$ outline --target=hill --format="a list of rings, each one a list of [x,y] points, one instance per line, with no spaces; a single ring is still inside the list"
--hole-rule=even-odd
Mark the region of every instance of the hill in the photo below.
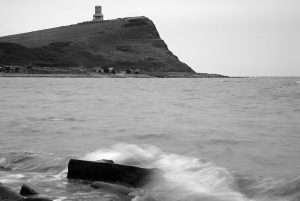
[[[168,48],[166,44],[161,38],[153,22],[149,19],[145,17],[137,17],[135,18],[125,18],[99,22],[86,22],[72,25],[20,34],[2,37],[0,37],[0,63],[4,64],[23,65],[27,65],[30,63],[34,66],[39,67],[68,69],[72,69],[77,68],[86,71],[90,71],[96,67],[112,66],[119,70],[130,69],[139,69],[146,72],[176,72],[195,73],[188,65],[181,62]]]

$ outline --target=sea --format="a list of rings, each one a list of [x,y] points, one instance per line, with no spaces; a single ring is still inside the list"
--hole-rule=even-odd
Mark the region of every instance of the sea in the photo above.
[[[8,186],[17,192],[23,184],[28,184],[42,195],[57,201],[65,200],[136,201],[300,201],[300,77],[218,78],[213,79],[159,78],[55,78],[22,77],[16,78],[0,77],[0,182]],[[147,168],[159,168],[162,173],[159,178],[154,178],[149,185],[136,189],[128,196],[120,195],[117,191],[104,189],[94,189],[87,182],[67,179],[67,166],[70,159],[96,160],[107,159],[112,160],[116,163]]]

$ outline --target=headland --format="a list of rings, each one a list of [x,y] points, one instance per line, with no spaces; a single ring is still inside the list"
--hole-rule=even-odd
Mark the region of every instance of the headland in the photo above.
[[[148,17],[129,17],[103,21],[92,21],[84,22],[73,25],[65,26],[9,36],[0,37],[0,76],[30,76],[41,75],[46,76],[63,75],[67,77],[75,75],[86,77],[198,77],[226,77],[224,76],[215,74],[197,73],[190,67],[186,64],[182,62],[169,50],[167,45],[161,38],[153,22]]]

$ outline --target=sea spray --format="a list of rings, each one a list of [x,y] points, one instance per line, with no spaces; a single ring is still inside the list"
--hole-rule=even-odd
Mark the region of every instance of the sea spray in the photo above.
[[[148,168],[160,168],[163,172],[162,178],[158,178],[150,182],[145,188],[151,195],[161,200],[214,200],[243,201],[249,201],[242,194],[234,190],[234,182],[232,176],[225,168],[217,167],[211,163],[200,160],[196,158],[183,156],[176,154],[171,154],[165,153],[153,146],[146,145],[142,146],[126,144],[117,144],[108,149],[102,149],[88,154],[81,159],[95,161],[103,159],[109,159],[121,164],[132,165]]]
[[[148,168],[158,168],[162,170],[162,174],[152,180],[145,186],[141,189],[136,189],[127,197],[134,201],[242,201],[300,201],[300,177],[292,177],[268,178],[251,174],[246,175],[241,172],[230,173],[227,169],[217,166],[210,162],[201,159],[175,154],[165,153],[153,146],[143,146],[123,144],[117,144],[108,149],[102,149],[88,154],[80,159],[90,160],[111,159],[118,163],[143,167]],[[25,183],[38,187],[39,192],[57,198],[62,198],[66,200],[107,200],[106,196],[113,200],[117,195],[112,191],[102,191],[99,189],[94,189],[89,185],[84,182],[76,181],[68,181],[66,178],[67,168],[67,163],[71,157],[69,156],[61,158],[52,154],[48,154],[21,152],[15,152],[2,153],[3,157],[0,160],[2,168],[0,171],[0,182],[11,185],[16,188]]]
[[[129,144],[117,144],[108,149],[102,149],[85,155],[82,159],[95,161],[103,159],[109,159],[113,160],[117,163],[138,166],[146,168],[160,168],[163,172],[162,178],[157,178],[144,187],[145,191],[142,196],[136,196],[133,200],[144,201],[145,195],[149,195],[163,201],[177,201],[175,200],[198,201],[300,201],[300,177],[290,180],[286,179],[278,180],[270,178],[257,178],[253,175],[249,176],[245,176],[232,174],[225,168],[216,166],[212,163],[197,158],[168,153],[163,152],[154,146],[145,145],[141,146]]]
[[[266,178],[257,177],[245,175],[236,175],[236,181],[240,191],[241,192],[248,197],[252,198],[257,201],[300,201],[300,177],[296,178],[286,178],[282,179]]]

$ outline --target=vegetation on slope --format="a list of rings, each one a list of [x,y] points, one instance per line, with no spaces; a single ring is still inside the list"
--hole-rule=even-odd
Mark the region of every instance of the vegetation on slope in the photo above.
[[[126,18],[100,22],[86,22],[73,25],[9,36],[0,37],[0,63],[7,64],[28,65],[30,62],[33,66],[48,67],[74,67],[90,69],[96,67],[112,66],[121,70],[129,68],[142,70],[148,72],[186,72],[195,73],[192,69],[185,64],[179,61],[177,57],[170,51],[165,43],[160,37],[153,22],[145,17],[139,17],[135,18]]]

